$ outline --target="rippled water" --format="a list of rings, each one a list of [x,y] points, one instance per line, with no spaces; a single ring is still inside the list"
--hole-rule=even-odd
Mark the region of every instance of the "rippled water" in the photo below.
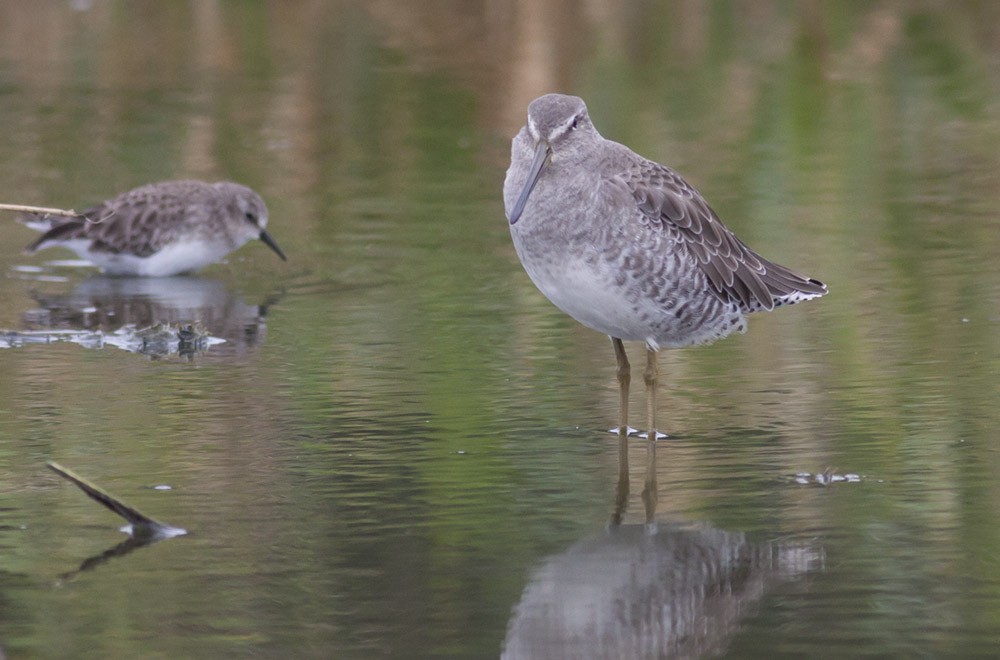
[[[0,3],[0,202],[78,207],[148,181],[184,177],[237,179],[259,190],[271,209],[270,230],[291,258],[285,264],[257,242],[193,277],[141,281],[103,278],[58,250],[22,255],[33,234],[6,215],[0,218],[0,645],[6,657],[696,657],[982,657],[994,654],[1000,633],[1000,443],[1000,224],[997,11],[987,2],[931,6],[752,2],[735,7],[648,3],[625,11],[600,3],[158,3]],[[617,386],[610,342],[560,314],[532,287],[512,251],[499,195],[510,142],[532,97],[555,88],[584,95],[601,132],[683,171],[751,247],[829,283],[829,297],[752,319],[749,332],[714,346],[662,353],[658,418],[671,437],[656,444],[616,440]],[[190,533],[142,547],[123,546],[122,521],[44,467],[52,459],[156,517]],[[224,343],[175,341],[170,333],[194,325]],[[646,401],[638,378],[630,402],[637,421]],[[642,368],[640,346],[629,346],[635,372]],[[135,334],[154,325],[167,335]]]

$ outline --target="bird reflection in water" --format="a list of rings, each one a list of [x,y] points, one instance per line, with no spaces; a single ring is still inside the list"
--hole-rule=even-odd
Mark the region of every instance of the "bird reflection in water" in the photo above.
[[[628,444],[622,436],[619,449],[619,481],[610,524],[603,534],[579,541],[564,552],[546,559],[533,573],[509,621],[502,659],[619,658],[691,658],[721,653],[739,629],[741,621],[771,587],[797,579],[822,567],[822,549],[803,543],[751,542],[744,533],[718,530],[704,524],[689,524],[657,520],[656,441],[647,441],[647,461],[642,497],[645,513],[644,525],[621,523],[629,496]]]
[[[142,278],[118,278],[95,276],[82,281],[70,294],[32,294],[39,306],[22,314],[25,331],[3,334],[8,343],[36,343],[59,340],[70,341],[88,347],[100,347],[111,344],[156,358],[167,357],[175,353],[187,359],[213,345],[213,355],[240,355],[250,352],[263,343],[266,333],[265,314],[278,295],[260,305],[247,304],[221,281],[198,277]]]

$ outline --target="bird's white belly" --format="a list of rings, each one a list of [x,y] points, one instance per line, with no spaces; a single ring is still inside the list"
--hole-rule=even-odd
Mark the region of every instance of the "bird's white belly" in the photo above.
[[[147,258],[124,253],[111,253],[99,251],[88,251],[86,257],[108,274],[113,275],[156,277],[165,277],[187,272],[198,270],[222,258],[230,251],[219,245],[202,240],[172,242]]]
[[[669,295],[653,297],[643,293],[643,287],[603,259],[588,259],[584,256],[550,260],[538,254],[523,250],[519,241],[515,240],[525,270],[541,292],[561,310],[589,328],[622,340],[644,342],[653,349],[680,347],[713,342],[733,332],[746,332],[745,318],[735,304],[722,304],[709,297],[687,297],[691,304],[683,304],[686,298],[676,299]]]
[[[643,307],[652,303],[641,299],[631,300],[616,284],[615,277],[607,265],[601,266],[572,261],[562,264],[526,268],[531,279],[543,294],[561,310],[587,327],[610,336],[629,341],[649,341],[655,345],[649,325],[641,321]]]

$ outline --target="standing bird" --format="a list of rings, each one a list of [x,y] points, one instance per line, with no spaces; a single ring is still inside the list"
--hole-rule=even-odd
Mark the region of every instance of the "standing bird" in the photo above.
[[[584,101],[576,96],[549,94],[535,99],[528,107],[527,123],[512,140],[511,162],[504,184],[504,205],[517,255],[532,281],[551,302],[584,325],[612,337],[620,387],[619,434],[627,436],[628,396],[631,370],[622,341],[644,341],[647,348],[646,380],[648,437],[655,440],[655,405],[658,349],[711,343],[734,332],[745,332],[747,314],[826,295],[827,285],[760,257],[727,229],[703,197],[674,170],[638,155],[625,146],[602,137],[591,122]]]
[[[46,232],[26,248],[31,252],[57,245],[69,248],[110,275],[165,277],[200,269],[215,262],[252,239],[258,238],[286,261],[285,255],[267,231],[268,215],[266,206],[258,194],[244,186],[232,182],[207,183],[190,179],[149,184],[131,190],[88,209],[72,218],[27,214],[20,218],[27,226]]]

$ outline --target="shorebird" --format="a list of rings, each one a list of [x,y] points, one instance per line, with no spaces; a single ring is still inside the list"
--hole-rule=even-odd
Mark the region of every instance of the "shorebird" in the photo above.
[[[646,344],[647,437],[655,440],[655,401],[658,375],[657,350],[711,343],[734,332],[746,332],[746,315],[826,295],[827,285],[762,258],[727,229],[699,192],[672,169],[638,155],[628,147],[602,137],[592,123],[582,98],[551,93],[534,100],[528,107],[527,123],[512,140],[511,162],[503,187],[505,210],[516,252],[530,279],[553,304],[584,325],[611,337],[616,357],[620,396],[618,432],[624,437],[630,432],[627,422],[630,367],[622,341],[642,341]]]
[[[164,277],[197,270],[215,262],[252,239],[258,238],[284,260],[285,256],[267,230],[268,217],[266,206],[258,194],[244,186],[230,182],[208,183],[189,179],[148,184],[131,190],[88,209],[73,218],[29,214],[21,216],[21,222],[45,233],[26,248],[30,252],[57,245],[69,248],[110,275]]]

